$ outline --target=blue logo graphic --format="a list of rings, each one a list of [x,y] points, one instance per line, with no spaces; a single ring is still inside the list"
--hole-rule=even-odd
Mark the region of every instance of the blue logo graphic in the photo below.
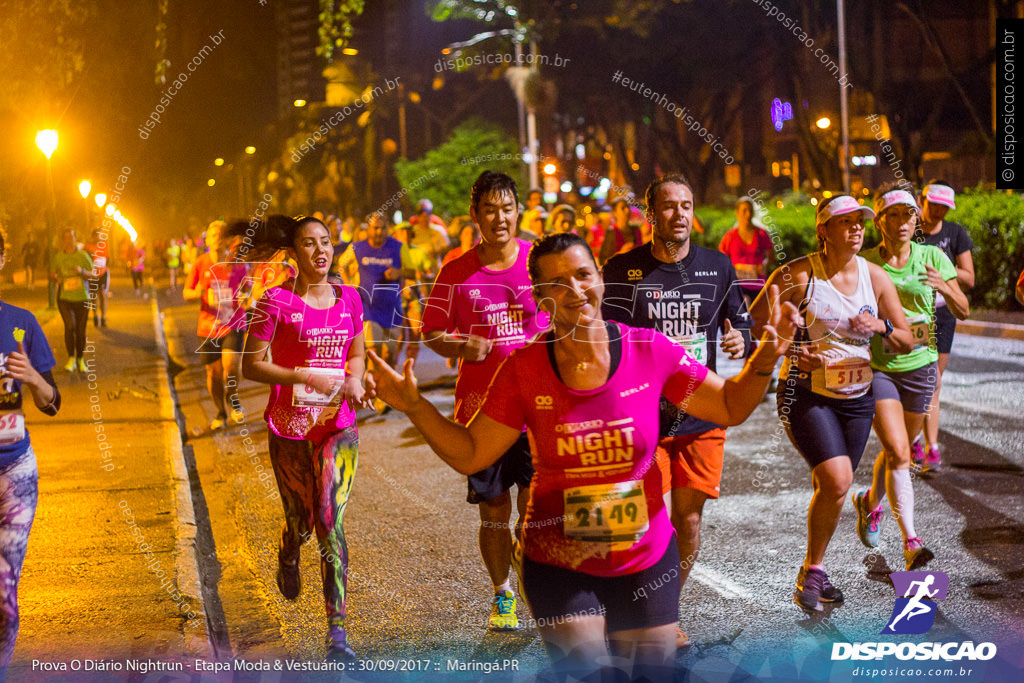
[[[892,615],[887,625],[880,633],[885,634],[922,634],[927,632],[933,625],[937,608],[936,601],[945,599],[949,582],[947,575],[939,571],[903,571],[890,574],[896,593],[896,600]]]

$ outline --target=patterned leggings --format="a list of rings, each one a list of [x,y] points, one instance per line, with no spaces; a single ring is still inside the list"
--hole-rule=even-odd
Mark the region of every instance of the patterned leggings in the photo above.
[[[346,615],[346,591],[349,560],[343,526],[344,512],[351,492],[358,461],[358,434],[354,425],[319,442],[288,439],[269,433],[269,452],[284,507],[285,517],[281,538],[281,555],[288,561],[298,561],[301,545],[315,532],[318,541],[326,611],[329,623],[343,628]]]
[[[20,624],[17,591],[38,498],[38,471],[34,451],[30,445],[28,450],[12,463],[0,469],[0,677],[1,679],[12,657]]]

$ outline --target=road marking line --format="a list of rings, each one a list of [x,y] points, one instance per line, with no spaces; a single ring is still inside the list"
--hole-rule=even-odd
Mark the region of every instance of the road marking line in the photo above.
[[[736,583],[727,577],[699,563],[693,566],[690,573],[690,577],[711,588],[727,599],[749,599],[753,597],[751,591],[741,585]]]

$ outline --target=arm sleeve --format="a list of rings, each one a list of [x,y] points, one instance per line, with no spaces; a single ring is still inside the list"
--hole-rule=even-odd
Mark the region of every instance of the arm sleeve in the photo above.
[[[526,423],[526,418],[522,408],[522,397],[515,367],[514,354],[503,361],[491,382],[480,411],[488,417],[504,425],[520,431]]]
[[[50,416],[55,416],[58,412],[61,406],[61,395],[53,377],[51,370],[47,370],[39,373],[44,379],[53,389],[56,394],[48,407],[40,411]]]
[[[718,246],[718,250],[728,256],[731,239],[732,231],[730,230],[725,233],[722,238]]]
[[[955,240],[954,249],[955,255],[958,256],[974,248],[974,243],[967,231],[963,226],[958,225],[957,235]]]
[[[944,252],[937,248],[933,248],[929,251],[931,264],[938,270],[942,279],[947,281],[956,278],[957,274],[955,266],[949,259]]]
[[[453,298],[456,286],[452,281],[451,268],[449,267],[441,270],[423,306],[422,327],[424,333],[440,330],[451,333],[457,330]]]
[[[271,341],[276,321],[277,306],[275,300],[274,289],[270,289],[264,293],[255,306],[248,332],[251,336],[262,341]]]

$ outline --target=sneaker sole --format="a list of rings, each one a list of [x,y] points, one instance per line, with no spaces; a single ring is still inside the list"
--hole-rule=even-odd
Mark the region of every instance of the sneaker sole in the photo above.
[[[824,608],[820,599],[814,607],[810,607],[802,601],[800,591],[794,591],[794,602],[802,609],[810,614],[813,614],[818,612],[822,612]]]
[[[497,631],[501,632],[508,631],[514,631],[519,629],[518,624],[513,626],[498,626],[490,624],[488,626],[488,630],[493,631]]]

